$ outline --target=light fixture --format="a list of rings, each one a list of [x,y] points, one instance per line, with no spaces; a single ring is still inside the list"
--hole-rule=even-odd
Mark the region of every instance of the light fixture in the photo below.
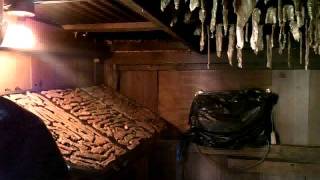
[[[7,10],[7,14],[20,17],[33,17],[35,16],[34,9],[34,4],[33,0],[9,0],[9,5]]]
[[[16,49],[29,50],[35,47],[35,38],[33,33],[31,29],[27,26],[20,22],[16,22],[18,23],[9,23],[7,27],[6,32],[1,45],[3,47]]]

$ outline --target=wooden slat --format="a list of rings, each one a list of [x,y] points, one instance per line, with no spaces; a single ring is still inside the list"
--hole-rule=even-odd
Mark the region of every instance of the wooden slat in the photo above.
[[[143,17],[157,25],[165,32],[172,36],[172,37],[177,39],[181,41],[186,44],[188,44],[184,39],[179,36],[174,32],[166,25],[159,20],[151,14],[145,10],[144,9],[144,8],[139,5],[132,0],[119,0],[119,2],[123,4],[125,6],[137,13]]]
[[[99,1],[87,1],[88,3],[98,9],[102,12],[106,13],[107,15],[114,16],[119,20],[123,21],[124,20],[132,21],[136,21],[135,15],[131,16],[129,16],[133,14],[134,13],[129,13],[124,11],[120,8],[116,6],[112,3],[108,1],[103,1],[102,3],[103,5],[100,4]],[[107,12],[105,11],[106,9],[108,10]]]
[[[139,72],[133,71],[122,72],[120,78],[121,78],[120,82],[120,93],[121,93],[125,95],[134,100],[140,104],[150,109],[155,112],[157,112],[157,96],[158,98],[157,89],[157,72],[153,72],[141,71]]]
[[[91,3],[87,1],[86,2],[74,3],[77,4],[88,11],[89,11],[89,13],[102,17],[102,21],[100,19],[100,22],[104,22],[106,21],[109,22],[117,22],[118,19],[119,21],[119,16],[113,13],[112,12],[110,9],[106,8],[101,8],[101,7],[96,5],[96,3]]]
[[[248,169],[242,171],[245,172],[257,173],[274,174],[276,175],[281,174],[285,174],[292,173],[296,175],[319,175],[320,173],[320,165],[318,164],[304,163],[296,163],[282,162],[268,161],[264,161],[263,163],[255,167]],[[256,160],[252,160],[236,159],[229,158],[228,161],[228,168],[233,169],[237,171],[238,170],[256,163],[257,162]]]
[[[272,145],[268,154],[267,159],[277,160],[282,161],[296,163],[316,163],[320,165],[320,146],[299,146],[277,145]],[[259,159],[263,157],[266,152],[267,147],[257,148],[245,148],[238,150],[233,150],[217,149],[199,146],[197,147],[193,144],[190,148],[190,152],[196,152],[200,151],[202,154],[211,155],[227,156],[247,158],[255,158]]]
[[[63,25],[63,28],[66,30],[78,31],[93,32],[120,32],[139,31],[150,31],[159,30],[159,27],[150,22],[137,22],[131,23],[111,23],[91,24],[81,24],[67,25]]]

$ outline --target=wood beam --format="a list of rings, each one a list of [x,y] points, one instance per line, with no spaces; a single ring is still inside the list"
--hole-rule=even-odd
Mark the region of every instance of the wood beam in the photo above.
[[[138,4],[136,3],[132,0],[120,0],[117,2],[119,2],[130,9],[143,17],[148,20],[152,22],[156,25],[160,27],[161,29],[162,30],[170,35],[174,38],[181,41],[182,42],[187,45],[188,43],[182,38],[177,34],[170,29],[172,28],[170,28],[155,17]]]
[[[129,23],[109,23],[89,24],[79,24],[65,25],[61,26],[66,30],[78,31],[89,32],[125,32],[144,31],[148,31],[161,30],[158,26],[151,22],[131,22]]]

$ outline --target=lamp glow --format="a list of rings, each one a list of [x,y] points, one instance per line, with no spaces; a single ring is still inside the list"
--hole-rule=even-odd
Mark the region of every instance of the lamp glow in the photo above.
[[[31,29],[26,26],[22,24],[9,24],[6,31],[1,47],[5,47],[17,49],[29,49],[33,48],[35,44],[35,40],[34,35]]]

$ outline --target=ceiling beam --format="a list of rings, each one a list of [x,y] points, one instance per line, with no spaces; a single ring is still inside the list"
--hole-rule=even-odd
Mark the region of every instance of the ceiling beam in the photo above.
[[[118,0],[121,4],[127,7],[133,11],[140,15],[149,21],[152,22],[159,27],[160,27],[161,30],[167,33],[174,38],[178,40],[179,40],[185,44],[189,44],[186,41],[177,34],[170,29],[172,28],[170,28],[155,17],[138,4],[132,0]]]
[[[132,22],[128,23],[109,23],[89,24],[77,24],[63,25],[62,27],[66,30],[78,31],[87,32],[125,32],[144,31],[148,31],[161,30],[161,28],[153,23],[151,22]]]

